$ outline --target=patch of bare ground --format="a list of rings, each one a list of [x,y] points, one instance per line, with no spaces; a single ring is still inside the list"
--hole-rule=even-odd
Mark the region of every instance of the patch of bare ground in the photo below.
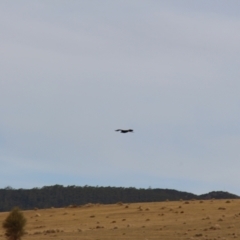
[[[221,240],[240,239],[240,200],[215,200],[168,201],[153,203],[135,203],[128,204],[120,202],[116,204],[107,205],[97,204],[88,204],[81,206],[71,205],[65,208],[35,209],[23,212],[28,221],[26,227],[27,235],[22,238],[25,240],[45,240],[49,239],[64,240],[80,239],[93,240],[108,240],[116,239],[123,240],[128,239],[137,240],[142,239],[155,240],[159,239],[170,240],[189,240],[193,239],[204,240]],[[8,213],[0,213],[0,223],[4,220]],[[5,236],[2,228],[0,228],[0,238]]]

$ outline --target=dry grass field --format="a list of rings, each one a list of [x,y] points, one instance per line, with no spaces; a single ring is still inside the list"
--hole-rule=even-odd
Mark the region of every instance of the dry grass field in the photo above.
[[[27,224],[26,228],[27,234],[22,239],[31,240],[35,239],[42,240],[52,239],[57,240],[77,240],[84,239],[88,240],[121,239],[141,240],[161,239],[165,240],[196,239],[203,240],[240,239],[240,200],[207,200],[203,201],[197,200],[189,201],[170,201],[154,203],[138,203],[124,204],[120,203],[108,205],[94,204],[88,204],[80,207],[72,206],[65,208],[56,208],[36,210],[23,211],[24,215],[27,219]],[[9,213],[0,213],[0,223],[4,220]],[[2,228],[0,228],[0,239],[4,239],[4,233]]]

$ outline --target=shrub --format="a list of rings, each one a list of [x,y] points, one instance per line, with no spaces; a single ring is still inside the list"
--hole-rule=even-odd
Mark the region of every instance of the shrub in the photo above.
[[[2,225],[5,230],[5,235],[8,240],[20,240],[23,235],[25,234],[25,230],[24,228],[26,224],[26,219],[23,214],[20,210],[19,208],[15,207],[9,214],[7,217],[4,221]]]

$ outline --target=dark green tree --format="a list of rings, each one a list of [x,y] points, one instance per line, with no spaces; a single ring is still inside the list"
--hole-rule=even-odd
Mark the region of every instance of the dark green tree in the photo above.
[[[5,235],[8,240],[20,240],[21,238],[25,233],[26,218],[25,218],[23,214],[18,207],[16,207],[12,209],[12,210],[4,221],[2,225],[5,230]]]

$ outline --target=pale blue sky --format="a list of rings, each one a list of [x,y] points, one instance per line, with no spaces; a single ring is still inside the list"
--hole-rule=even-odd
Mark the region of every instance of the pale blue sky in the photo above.
[[[214,190],[225,190],[240,195],[240,129],[239,125],[240,119],[240,2],[236,0],[194,1],[190,0],[174,1],[109,0],[97,1],[36,0],[8,1],[0,1],[0,174],[1,178],[0,187],[29,188],[55,184],[70,185],[78,185],[168,188],[201,194]],[[135,133],[123,134],[113,131],[119,128],[133,128]]]

